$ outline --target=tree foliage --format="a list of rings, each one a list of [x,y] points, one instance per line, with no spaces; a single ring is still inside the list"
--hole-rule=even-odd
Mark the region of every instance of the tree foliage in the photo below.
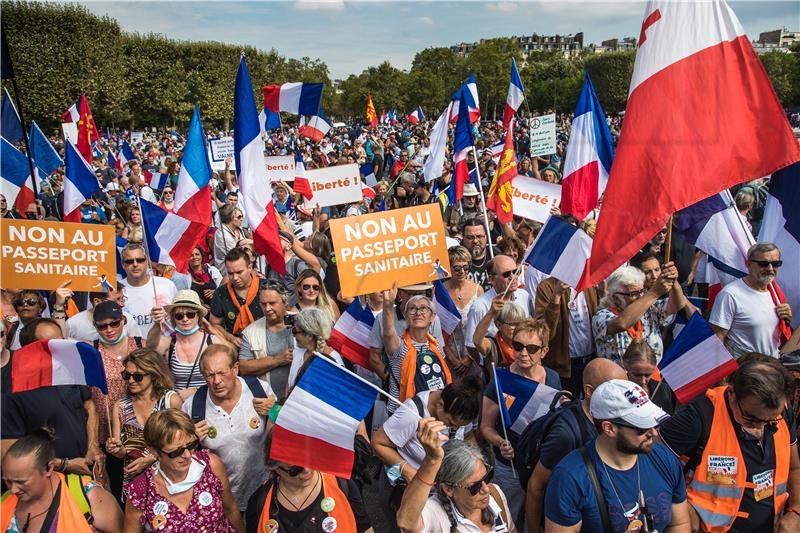
[[[790,53],[786,53],[774,51],[759,56],[769,76],[778,97],[783,106],[788,107],[800,105],[800,44],[798,44],[797,52]]]

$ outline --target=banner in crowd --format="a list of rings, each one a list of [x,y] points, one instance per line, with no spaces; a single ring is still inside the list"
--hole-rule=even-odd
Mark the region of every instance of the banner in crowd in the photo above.
[[[513,207],[514,215],[543,223],[548,217],[552,208],[559,206],[561,195],[561,185],[549,183],[544,181],[518,174],[512,181],[513,189]]]
[[[130,137],[131,144],[134,145],[143,142],[144,138],[144,132],[142,131],[133,131],[135,132],[131,132]]]
[[[70,288],[74,291],[105,291],[116,286],[115,231],[112,225],[88,224],[11,219],[0,219],[0,277],[4,288],[54,290],[68,280],[72,281]]]
[[[267,175],[271,182],[276,182],[280,181],[287,182],[293,182],[295,177],[295,161],[293,156],[289,155],[285,156],[264,156],[267,171]]]
[[[530,119],[530,151],[532,157],[543,156],[556,153],[556,121],[555,114],[549,114],[538,117],[534,117]]]
[[[236,170],[235,166],[234,147],[234,141],[233,137],[222,137],[224,138],[212,139],[209,142],[209,160],[213,170],[225,170],[225,159],[229,157],[232,159],[231,163],[230,170]]]
[[[388,289],[395,283],[400,287],[450,277],[450,267],[441,212],[438,204],[428,204],[419,206],[364,215],[330,220],[331,235],[335,250],[342,295],[350,297]]]
[[[318,205],[322,207],[347,204],[355,202],[360,202],[363,198],[359,168],[357,164],[349,164],[310,170],[306,172],[313,194],[312,200],[306,201],[306,205],[309,209]]]

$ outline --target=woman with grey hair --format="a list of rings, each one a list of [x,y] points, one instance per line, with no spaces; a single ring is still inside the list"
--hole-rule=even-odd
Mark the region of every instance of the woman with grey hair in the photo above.
[[[496,366],[507,367],[515,361],[514,351],[511,345],[515,326],[527,318],[527,312],[518,304],[506,300],[499,294],[494,298],[488,311],[477,325],[473,337],[473,342],[481,356],[485,358],[484,367],[493,362]],[[494,322],[498,332],[493,336],[488,336],[489,327]]]
[[[419,424],[418,437],[426,452],[425,459],[405,491],[397,516],[397,525],[403,533],[462,533],[475,531],[516,532],[505,496],[499,487],[491,483],[492,471],[478,448],[466,442],[455,440],[442,443],[447,438],[440,435],[446,425],[432,418],[422,418]]]
[[[290,367],[286,394],[291,389],[302,374],[307,364],[315,353],[325,355],[340,365],[344,366],[344,362],[340,354],[327,345],[327,341],[331,334],[333,324],[328,314],[320,309],[312,306],[292,315],[292,331],[295,341],[295,347],[293,351],[293,359]]]
[[[232,249],[236,247],[238,242],[243,239],[250,237],[243,228],[244,218],[242,210],[234,204],[228,204],[223,206],[219,209],[220,225],[214,237],[214,265],[225,277],[227,274],[225,259],[226,254]]]

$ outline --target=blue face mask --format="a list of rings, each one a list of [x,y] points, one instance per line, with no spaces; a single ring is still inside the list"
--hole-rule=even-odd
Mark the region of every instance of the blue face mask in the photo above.
[[[103,344],[107,346],[112,346],[116,345],[120,343],[127,338],[127,331],[123,328],[122,332],[116,340],[112,341],[107,340],[100,336],[99,337],[99,341]]]
[[[197,323],[194,327],[188,330],[183,330],[175,326],[175,330],[178,334],[186,336],[191,335],[196,332],[200,329],[200,325]]]

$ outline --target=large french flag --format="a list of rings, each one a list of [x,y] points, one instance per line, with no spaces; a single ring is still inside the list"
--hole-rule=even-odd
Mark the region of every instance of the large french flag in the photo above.
[[[65,151],[65,170],[63,192],[63,203],[64,221],[80,223],[81,219],[80,205],[91,198],[94,193],[100,190],[100,185],[93,169],[85,158],[78,152],[77,147],[67,139]]]
[[[375,319],[372,311],[368,305],[361,306],[360,300],[356,298],[341,315],[334,326],[328,344],[345,358],[353,363],[370,370],[369,357],[369,337]]]
[[[430,152],[423,165],[423,174],[426,182],[430,182],[436,180],[442,175],[446,156],[448,133],[448,126],[454,104],[452,100],[437,120],[430,134]]]
[[[293,186],[293,191],[302,194],[305,198],[309,200],[313,198],[313,192],[307,175],[302,153],[298,150],[296,154],[295,174]]]
[[[503,116],[503,127],[508,128],[511,121],[524,100],[525,92],[517,67],[515,59],[512,57],[512,64],[510,80],[506,103]]]
[[[577,104],[564,164],[561,204],[561,211],[566,214],[571,214],[580,220],[598,206],[598,200],[605,190],[614,156],[613,143],[608,125],[588,73],[586,71],[583,88]]]
[[[301,135],[311,140],[316,143],[319,143],[323,138],[331,130],[331,122],[320,108],[320,111],[311,118],[304,129]]]
[[[84,385],[98,387],[104,394],[108,394],[107,382],[102,358],[98,350],[88,343],[72,340],[55,339],[36,341],[18,350],[12,361],[12,392],[16,393],[47,386],[68,385]]]
[[[269,183],[263,158],[264,144],[260,134],[258,115],[253,96],[251,80],[244,56],[240,60],[235,84],[234,107],[234,140],[235,162],[249,226],[253,232],[254,245],[256,252],[265,256],[271,268],[281,275],[285,274],[285,262],[279,235],[276,215],[272,200],[271,190],[265,185]],[[269,108],[273,111],[281,110]]]
[[[453,178],[451,186],[448,190],[449,205],[453,205],[462,199],[464,186],[470,180],[469,170],[467,162],[467,153],[473,148],[474,143],[470,121],[468,113],[459,113],[454,136],[454,167]],[[467,93],[466,89],[462,88],[457,101],[461,103],[462,109],[466,107],[466,101]]]
[[[775,243],[780,249],[783,265],[778,271],[776,278],[788,302],[794,311],[792,327],[800,326],[800,163],[796,163],[773,174],[770,180],[769,190],[758,241]]]
[[[680,402],[685,404],[723,379],[738,367],[736,361],[699,313],[695,312],[686,325],[667,350],[658,365],[659,372],[665,381],[671,386]]]
[[[407,116],[408,122],[412,124],[417,124],[421,121],[425,119],[425,117],[421,107],[418,106],[414,111]]]
[[[350,372],[323,356],[315,356],[285,402],[277,417],[273,431],[270,459],[330,473],[348,480],[351,476],[354,459],[354,438],[359,424],[373,407],[377,394],[374,388]]]
[[[480,119],[480,113],[479,100],[476,80],[474,74],[471,74],[462,86],[454,95],[452,99],[452,106],[450,109],[450,122],[452,123],[457,121],[460,109],[464,107],[460,101],[463,99],[469,112],[470,123],[473,123]],[[464,90],[463,98],[461,94]]]
[[[555,389],[518,375],[504,369],[495,369],[495,380],[500,396],[504,402],[500,406],[505,426],[509,428],[517,434],[521,434],[530,423],[550,412],[559,392]]]
[[[31,156],[39,172],[40,178],[44,179],[61,166],[64,162],[50,143],[37,124],[34,122],[31,123],[30,144]]]
[[[35,199],[33,188],[33,181],[30,174],[30,168],[26,156],[4,138],[0,138],[0,191],[6,199],[9,210],[12,206],[20,213],[24,213],[27,208]]]
[[[646,7],[623,126],[594,239],[591,264],[591,280],[597,284],[641,249],[675,212],[736,184],[771,174],[800,160],[800,149],[763,66],[731,8],[722,0],[679,2],[650,0]],[[689,175],[687,169],[703,169]]]
[[[175,192],[174,212],[183,217],[206,225],[210,225],[212,216],[210,183],[212,174],[206,146],[206,136],[203,129],[199,106],[195,106],[194,112],[190,123]]]
[[[586,266],[590,258],[592,243],[592,238],[582,230],[558,217],[551,216],[547,220],[533,244],[530,252],[526,258],[526,262],[538,270],[563,282],[580,291],[588,287],[587,271]]]
[[[187,273],[189,260],[193,247],[206,233],[208,226],[185,218],[163,209],[157,205],[140,198],[140,206],[145,243],[151,260],[157,263],[174,266],[178,272]]]
[[[279,112],[273,112],[267,109],[263,109],[259,115],[259,124],[262,134],[263,134],[270,130],[281,128],[281,118]]]
[[[169,174],[165,173],[153,172],[143,169],[142,173],[147,183],[151,188],[159,190],[163,189],[167,184],[169,180]]]
[[[440,319],[443,336],[446,340],[455,330],[461,322],[462,318],[460,313],[455,305],[441,280],[435,280],[434,286],[433,302],[436,314]]]
[[[278,85],[263,86],[264,108],[274,112],[286,112],[298,115],[306,115],[313,116],[318,114],[323,91],[324,84],[314,84],[297,82]]]

